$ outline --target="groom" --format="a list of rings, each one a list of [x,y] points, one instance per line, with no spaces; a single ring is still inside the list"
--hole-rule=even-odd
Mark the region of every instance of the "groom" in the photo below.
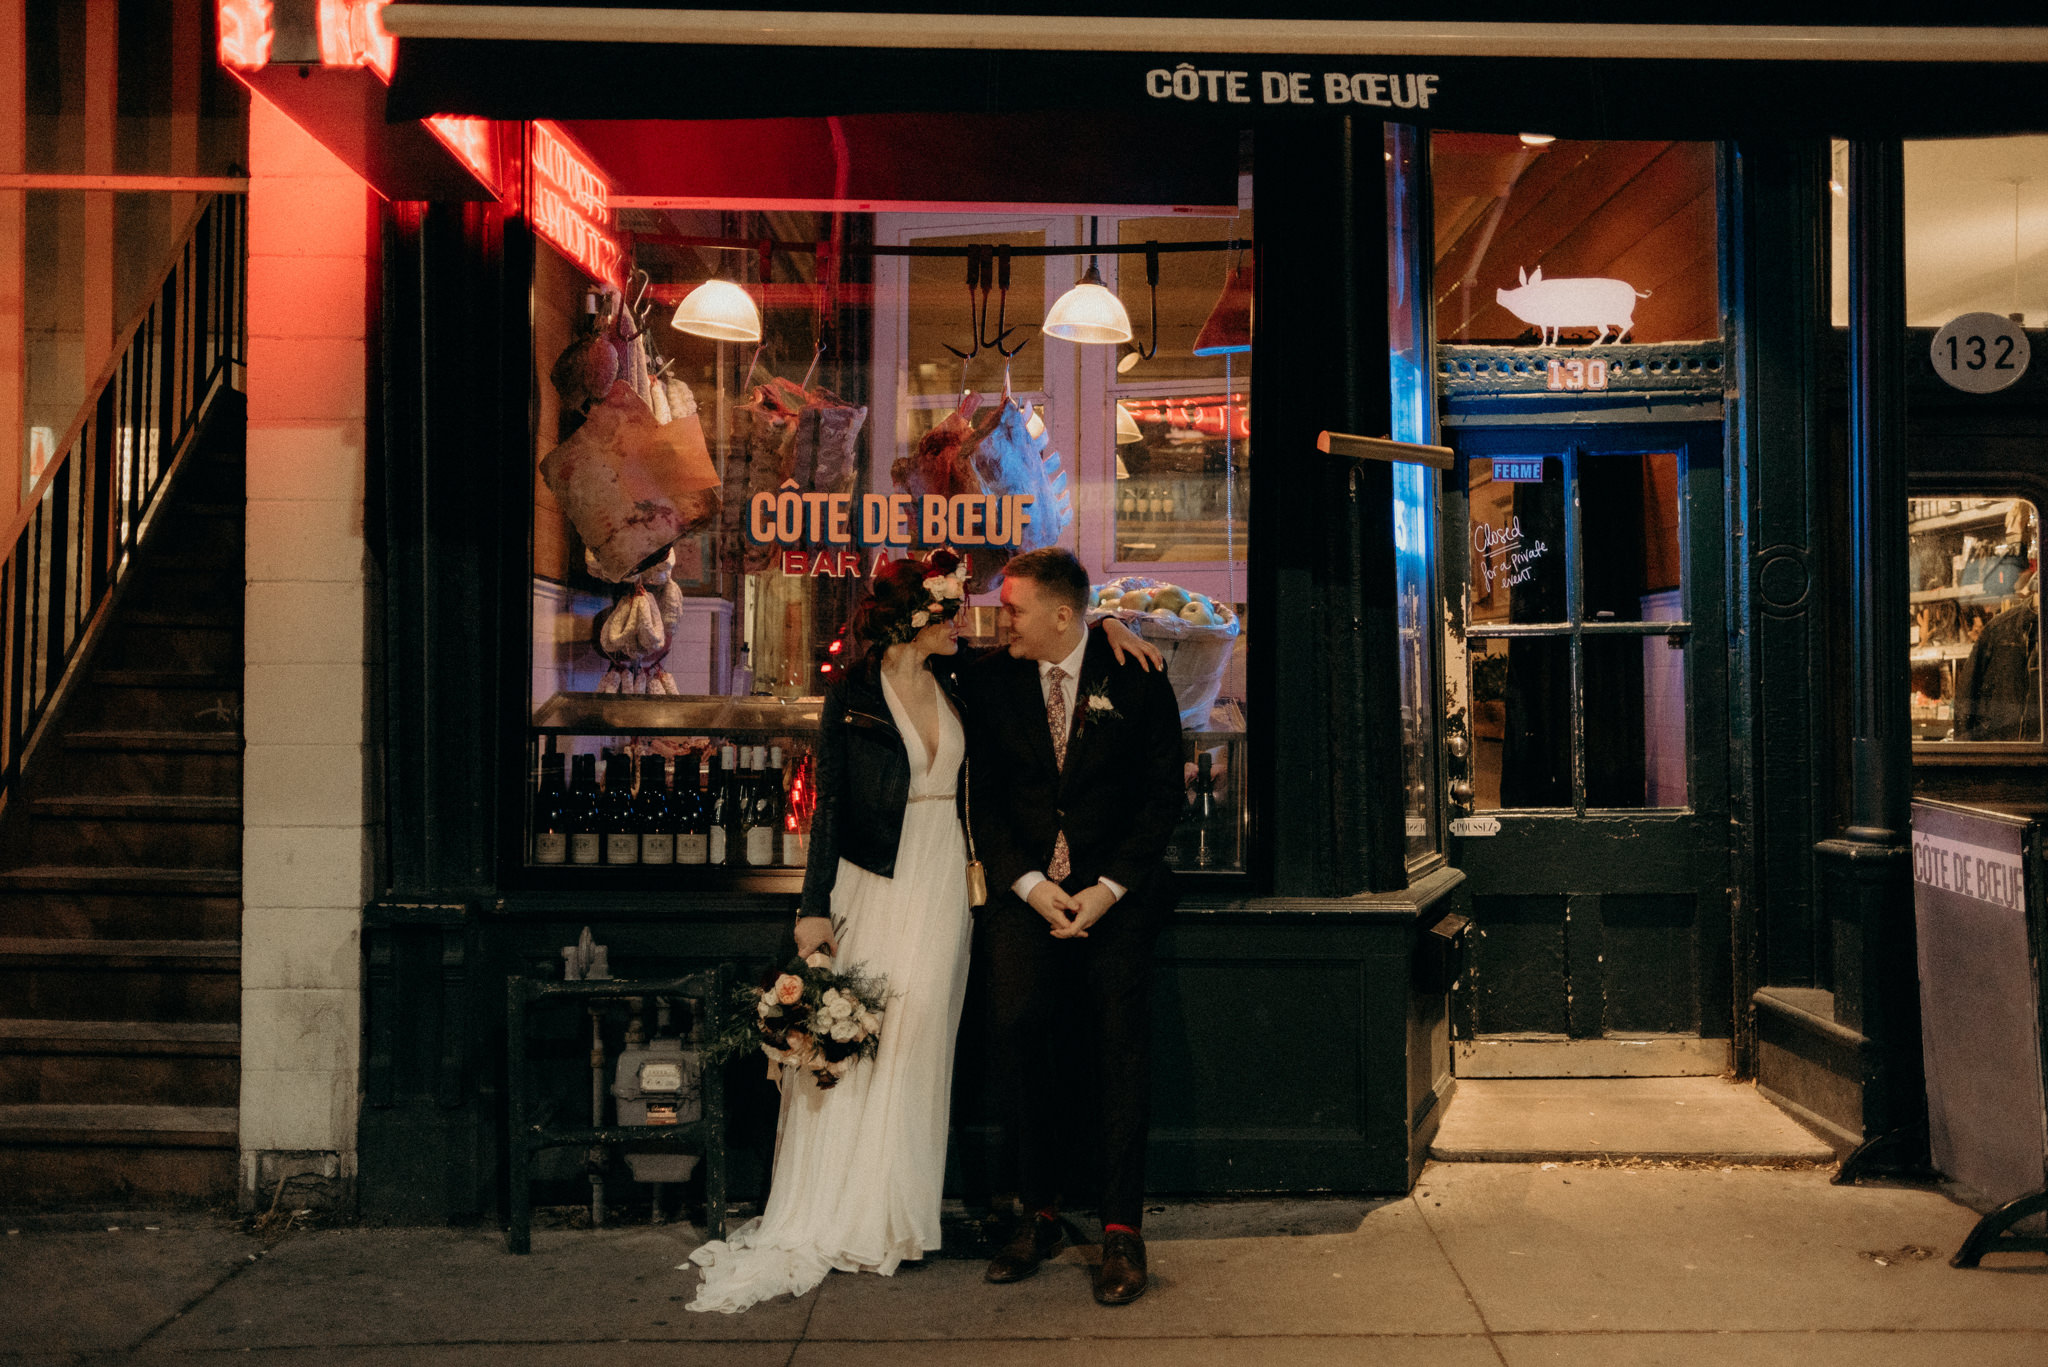
[[[1071,553],[1053,547],[1020,555],[1006,565],[1000,609],[1013,643],[972,667],[976,723],[970,737],[973,832],[992,895],[977,919],[983,938],[996,1070],[1024,1210],[1019,1230],[985,1272],[991,1283],[1030,1277],[1059,1244],[1060,1121],[1066,1069],[1094,1068],[1102,1106],[1087,1134],[1104,1171],[1101,1209],[1107,1237],[1093,1292],[1102,1305],[1127,1304],[1146,1290],[1146,1260],[1141,1227],[1149,1096],[1149,994],[1154,938],[1176,901],[1164,854],[1182,808],[1184,766],[1178,708],[1165,672],[1116,662],[1101,635],[1084,629],[1089,575]],[[1059,1009],[1076,989],[1082,1006],[1078,1018]]]

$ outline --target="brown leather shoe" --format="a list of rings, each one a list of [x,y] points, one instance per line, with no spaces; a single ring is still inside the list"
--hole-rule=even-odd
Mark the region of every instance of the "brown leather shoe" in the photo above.
[[[999,1284],[1021,1281],[1035,1274],[1044,1260],[1058,1250],[1064,1242],[1063,1223],[1056,1219],[1049,1220],[1035,1213],[1023,1215],[1008,1243],[989,1263],[984,1273],[986,1281]]]
[[[1118,1230],[1108,1233],[1094,1283],[1094,1298],[1100,1305],[1127,1305],[1143,1295],[1147,1287],[1146,1253],[1142,1238],[1137,1234]]]

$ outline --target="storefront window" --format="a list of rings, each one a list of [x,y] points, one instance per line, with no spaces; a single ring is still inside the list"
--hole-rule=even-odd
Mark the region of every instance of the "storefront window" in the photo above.
[[[1404,793],[1404,853],[1411,868],[1436,856],[1442,847],[1437,795],[1439,790],[1438,721],[1440,691],[1436,665],[1436,538],[1438,523],[1438,474],[1421,464],[1397,464],[1392,473]],[[1398,440],[1436,445],[1435,378],[1428,292],[1429,260],[1423,253],[1428,214],[1423,132],[1410,126],[1390,125],[1386,134],[1389,216],[1388,255],[1388,306],[1392,434]]]
[[[1909,504],[1910,707],[1913,739],[1928,742],[2039,742],[2043,739],[2040,655],[2040,514],[2033,502],[2017,498],[1916,498]]]
[[[1475,804],[1479,810],[1531,808],[1613,809],[1678,808],[1688,804],[1685,644],[1688,638],[1679,537],[1681,468],[1677,453],[1573,450],[1473,458],[1467,462],[1470,538],[1467,613]]]
[[[845,657],[840,633],[878,563],[947,543],[974,567],[964,633],[971,648],[999,647],[996,589],[1009,556],[1048,543],[1076,550],[1096,583],[1091,617],[1114,613],[1166,652],[1186,734],[1187,816],[1168,857],[1186,869],[1242,871],[1246,850],[1244,547],[1247,352],[1195,357],[1195,344],[1251,245],[1248,217],[1223,206],[1204,214],[1144,218],[1082,207],[1025,214],[847,214],[633,209],[622,212],[629,277],[623,303],[543,245],[535,278],[537,428],[534,539],[533,786],[527,865],[634,865],[635,875],[791,887],[806,857],[813,745],[823,692]],[[1088,263],[1075,249],[1092,240],[1111,248],[1101,271],[1131,312],[1134,346],[1085,345],[1045,335],[1040,324]],[[713,277],[742,287],[760,316],[760,339],[717,341],[672,325],[680,306]],[[1118,369],[1154,339],[1144,255],[1117,256],[1119,243],[1214,244],[1161,255],[1157,352]],[[726,873],[649,873],[677,863],[724,867]],[[1232,335],[1249,348],[1248,316]],[[1118,447],[1126,422],[1141,438]]]
[[[1656,343],[1719,337],[1715,151],[1710,142],[1574,141],[1544,137],[1438,132],[1432,138],[1436,278],[1435,301],[1438,340],[1447,343],[1581,345],[1617,341]]]
[[[1907,325],[1938,328],[1965,313],[1982,312],[2020,318],[2033,327],[2048,319],[2048,136],[1908,141],[1903,148]],[[1831,168],[1833,325],[1848,326],[1848,143],[1833,143]]]

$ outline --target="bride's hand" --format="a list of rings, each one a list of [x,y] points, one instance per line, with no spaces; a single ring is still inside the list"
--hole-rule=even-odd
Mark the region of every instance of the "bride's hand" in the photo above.
[[[1126,663],[1127,655],[1136,657],[1148,672],[1163,667],[1164,657],[1157,647],[1141,638],[1118,618],[1112,617],[1104,619],[1103,631],[1118,664]]]
[[[831,918],[827,916],[806,916],[796,919],[794,931],[798,957],[807,959],[821,948],[836,957],[837,953],[836,939],[833,933]]]

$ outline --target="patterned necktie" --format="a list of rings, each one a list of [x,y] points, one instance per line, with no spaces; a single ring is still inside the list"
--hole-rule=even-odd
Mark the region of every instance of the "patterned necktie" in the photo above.
[[[1047,718],[1057,766],[1063,770],[1068,744],[1068,721],[1067,706],[1062,685],[1066,675],[1060,667],[1054,666],[1046,673],[1049,684],[1046,703]],[[1047,870],[1047,876],[1056,882],[1064,879],[1070,872],[1070,860],[1067,841],[1063,831],[1057,834],[1055,846]]]

